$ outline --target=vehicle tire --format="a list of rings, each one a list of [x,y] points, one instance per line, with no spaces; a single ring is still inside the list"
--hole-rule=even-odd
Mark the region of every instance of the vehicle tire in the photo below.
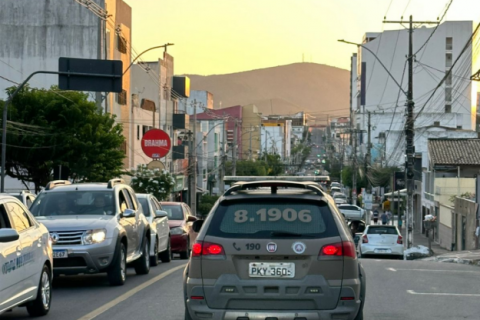
[[[361,300],[361,304],[358,312],[354,320],[362,320],[364,319],[363,315],[363,311],[365,302],[366,288],[366,283],[364,275],[362,275],[362,272],[363,268],[361,267],[360,269],[359,267],[360,281],[362,285],[360,295]]]
[[[189,259],[190,255],[190,239],[188,238],[187,240],[186,251],[184,251],[180,252],[180,258],[183,259]]]
[[[150,265],[153,266],[158,266],[159,262],[158,245],[158,241],[156,240],[154,244],[154,256],[150,256]]]
[[[185,306],[185,318],[183,319],[188,320],[193,320],[187,308]]]
[[[126,272],[127,268],[126,259],[126,248],[124,243],[120,242],[117,248],[117,250],[114,256],[114,261],[113,259],[112,264],[107,274],[109,283],[113,286],[120,286],[125,284],[126,278]]]
[[[172,257],[171,246],[170,238],[169,237],[168,242],[167,249],[159,254],[159,256],[160,260],[164,263],[167,263],[171,261]]]
[[[142,255],[135,263],[135,270],[137,275],[144,275],[149,273],[150,269],[150,264],[149,247],[150,249],[148,238],[145,238],[142,250]]]
[[[31,317],[45,316],[49,312],[50,308],[52,292],[52,281],[51,272],[48,266],[44,265],[42,270],[36,299],[27,305],[27,311]]]

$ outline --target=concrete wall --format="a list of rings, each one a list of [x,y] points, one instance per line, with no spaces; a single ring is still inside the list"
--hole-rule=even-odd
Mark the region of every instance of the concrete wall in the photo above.
[[[452,233],[452,231],[451,227],[446,226],[442,223],[438,223],[439,243],[440,246],[448,250],[451,250],[451,246],[453,242]]]
[[[242,148],[243,152],[238,156],[242,159],[248,159],[250,155],[250,149],[252,150],[251,155],[252,159],[257,159],[261,151],[260,140],[260,135],[261,117],[258,113],[258,110],[256,106],[252,104],[248,105],[242,106],[242,111],[243,115],[242,120],[242,125],[241,132],[243,137],[242,144]]]
[[[466,199],[459,198],[457,197],[455,201],[455,222],[456,238],[456,250],[473,250],[477,248],[476,243],[477,239],[475,235],[476,225],[476,212],[477,204],[473,201]],[[463,236],[465,239],[464,244],[462,238]]]
[[[197,102],[196,109],[197,114],[205,112],[205,109],[213,109],[213,94],[207,91],[191,90],[190,93],[190,97],[179,102],[178,109],[179,112],[183,112],[190,115],[194,115],[194,103]]]

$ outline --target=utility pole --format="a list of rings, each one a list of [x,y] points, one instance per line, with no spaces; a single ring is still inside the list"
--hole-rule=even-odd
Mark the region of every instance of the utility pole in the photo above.
[[[352,158],[353,156],[352,163],[352,194],[351,198],[352,200],[352,204],[356,204],[357,194],[357,187],[356,176],[357,167],[356,169],[357,143],[357,131],[355,128],[353,131],[354,136],[353,139],[353,151]]]
[[[225,135],[226,137],[225,128],[225,117],[223,118],[222,131],[222,137],[221,154],[219,176],[220,174],[219,185],[219,192],[221,196],[225,191],[225,184],[224,180],[225,172],[225,164],[226,166],[225,157],[226,156],[225,149]]]
[[[371,113],[372,112],[368,111],[368,136],[367,151],[365,165],[365,170],[366,174],[370,172],[371,162]],[[372,185],[370,180],[368,176],[367,175],[367,180],[368,184],[367,189],[367,193],[371,194],[372,192]]]
[[[232,151],[232,175],[235,176],[236,176],[236,167],[237,149],[237,128],[238,124],[237,119],[234,119],[234,133]]]
[[[191,152],[192,158],[191,167],[190,165],[191,171],[191,179],[189,187],[190,199],[190,208],[192,212],[196,217],[197,213],[196,202],[197,176],[197,150],[196,137],[197,133],[196,126],[197,119],[196,118],[196,111],[197,103],[195,99],[193,103],[194,109],[194,116],[193,131],[193,135],[192,144],[193,148]]]
[[[253,125],[250,126],[249,139],[249,159],[251,162],[252,158],[252,137]]]
[[[188,172],[187,179],[188,190],[187,197],[187,203],[190,207],[191,206],[192,200],[191,194],[192,184],[192,174],[193,168],[192,170],[193,164],[193,150],[192,131],[188,130],[187,134],[188,138],[188,151],[189,149],[188,159],[187,174]]]
[[[414,59],[413,52],[413,24],[439,24],[439,22],[417,21],[413,21],[413,17],[409,16],[409,31],[408,76],[408,85],[406,109],[406,121],[405,125],[406,147],[406,157],[407,157],[405,165],[407,194],[406,213],[406,233],[407,237],[406,242],[406,247],[410,249],[413,245],[413,222],[414,218],[413,205],[414,177],[414,157],[415,153],[414,140],[414,121],[413,112],[414,108],[413,93],[413,63]],[[384,21],[384,23],[398,23],[403,24],[405,21]]]

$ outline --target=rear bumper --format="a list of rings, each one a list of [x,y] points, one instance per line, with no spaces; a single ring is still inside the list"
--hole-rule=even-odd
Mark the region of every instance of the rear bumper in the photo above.
[[[382,246],[382,245],[361,244],[360,250],[362,255],[392,255],[403,256],[404,254],[404,246],[399,244],[395,245],[386,245]],[[383,252],[380,250],[386,250],[390,250],[390,252]]]
[[[185,252],[187,249],[188,238],[188,234],[183,234],[179,235],[171,235],[171,248],[172,252],[178,253],[181,252]]]
[[[247,310],[226,310],[212,309],[207,306],[203,300],[187,300],[186,303],[187,308],[185,312],[189,312],[192,319],[195,320],[203,320],[207,319],[212,320],[236,320],[240,317],[245,317],[251,320],[264,320],[267,318],[275,318],[279,320],[292,320],[298,318],[302,318],[310,320],[330,320],[334,319],[347,320],[352,320],[355,318],[360,306],[360,300],[356,301],[345,301],[344,305],[339,304],[335,310],[290,310],[286,311],[270,310],[255,311]]]

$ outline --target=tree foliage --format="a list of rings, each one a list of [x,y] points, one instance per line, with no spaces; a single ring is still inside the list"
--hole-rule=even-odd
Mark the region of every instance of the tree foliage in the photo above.
[[[145,193],[152,194],[159,200],[167,200],[175,185],[175,180],[171,174],[165,170],[153,169],[148,169],[146,165],[139,165],[136,170],[132,170],[129,174],[132,176],[131,185],[135,192],[140,193]]]
[[[73,91],[60,91],[55,86],[48,90],[25,87],[14,97],[8,108],[8,122],[6,169],[7,174],[24,182],[33,182],[37,191],[52,179],[53,168],[61,165],[70,169],[70,179],[89,181],[105,181],[120,175],[123,164],[124,154],[120,149],[124,140],[121,125],[116,123],[110,115],[102,114],[94,103],[87,100],[87,94]],[[7,88],[7,92],[10,96],[15,88]]]
[[[207,216],[215,203],[218,200],[219,196],[205,194],[201,196],[197,212],[203,217]]]
[[[281,160],[280,156],[277,154],[267,154],[263,154],[259,159],[255,160],[238,160],[236,163],[236,176],[274,176],[283,174],[284,170],[284,165]],[[231,161],[226,163],[226,175],[233,175],[233,165]]]

